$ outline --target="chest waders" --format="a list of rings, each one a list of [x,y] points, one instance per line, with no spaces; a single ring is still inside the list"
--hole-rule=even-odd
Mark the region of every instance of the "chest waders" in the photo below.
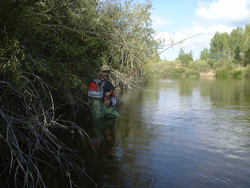
[[[92,118],[118,118],[120,116],[116,110],[114,106],[106,106],[104,103],[104,99],[102,98],[99,99],[95,98],[89,97],[89,104],[91,104],[91,110]],[[99,79],[94,79],[94,81],[97,85],[98,86],[97,91],[100,92],[105,92],[104,90],[105,84],[108,82],[103,82]],[[108,99],[110,100],[110,96]]]

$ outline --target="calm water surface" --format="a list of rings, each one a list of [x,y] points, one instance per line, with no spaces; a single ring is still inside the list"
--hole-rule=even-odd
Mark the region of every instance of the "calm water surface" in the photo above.
[[[104,131],[107,135],[116,131],[113,137],[108,137],[106,143],[99,147],[98,156],[94,159],[89,160],[86,168],[87,173],[94,179],[99,187],[122,187],[126,188],[143,187],[161,188],[166,187],[250,187],[250,80],[242,79],[191,78],[178,78],[176,79],[160,79],[149,82],[141,89],[125,91],[116,91],[117,95],[124,104],[119,112],[121,116],[116,122],[116,129]]]

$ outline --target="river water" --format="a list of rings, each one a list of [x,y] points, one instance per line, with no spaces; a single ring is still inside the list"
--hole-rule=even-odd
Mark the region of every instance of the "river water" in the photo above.
[[[122,91],[116,90],[116,95],[124,103],[119,112],[121,116],[112,126],[105,126],[103,135],[89,134],[97,150],[95,155],[86,160],[86,171],[99,187],[145,188],[186,187],[250,187],[250,79],[218,79],[210,78],[189,78],[159,79],[149,82],[140,89]],[[95,187],[90,181],[88,187]]]

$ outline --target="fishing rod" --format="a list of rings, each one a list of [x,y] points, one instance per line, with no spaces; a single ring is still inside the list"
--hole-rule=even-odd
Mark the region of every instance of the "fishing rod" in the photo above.
[[[117,86],[115,88],[113,91],[118,87],[122,86],[125,82],[125,81],[131,77],[133,75],[144,66],[158,56],[162,53],[176,45],[180,43],[184,42],[184,41],[197,36],[209,34],[210,33],[201,33],[203,34],[199,34],[188,37],[180,41],[173,44],[169,47],[159,53],[153,57],[143,64],[137,69],[132,73],[122,82]]]
[[[158,56],[162,53],[176,45],[180,43],[184,42],[184,41],[194,37],[198,37],[196,36],[211,34],[209,33],[200,33],[202,34],[198,34],[182,39],[182,40],[175,43],[170,46],[153,57],[147,61],[138,68],[125,79],[117,86],[112,90],[109,92],[111,93],[117,88],[123,85],[125,82],[127,80],[139,70],[148,63]],[[105,99],[106,100],[108,97],[105,98]]]

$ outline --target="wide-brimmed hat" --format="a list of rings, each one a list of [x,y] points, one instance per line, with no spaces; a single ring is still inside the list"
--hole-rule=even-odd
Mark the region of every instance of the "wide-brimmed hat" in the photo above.
[[[101,71],[110,71],[111,70],[109,66],[108,65],[104,65],[101,67]]]

